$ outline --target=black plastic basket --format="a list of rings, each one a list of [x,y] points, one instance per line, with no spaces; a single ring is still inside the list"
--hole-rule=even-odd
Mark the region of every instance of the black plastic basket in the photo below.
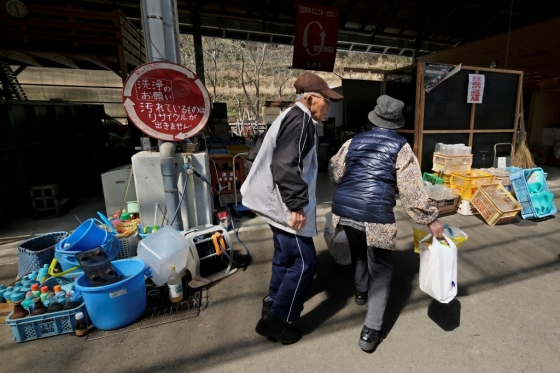
[[[89,283],[92,287],[105,286],[120,281],[121,277],[101,247],[100,247],[80,252],[75,255],[86,276]]]
[[[45,263],[50,265],[54,257],[55,249],[56,244],[67,236],[68,232],[61,231],[63,232],[54,232],[35,237],[26,241],[19,245],[18,250],[18,278],[41,268],[42,268]]]

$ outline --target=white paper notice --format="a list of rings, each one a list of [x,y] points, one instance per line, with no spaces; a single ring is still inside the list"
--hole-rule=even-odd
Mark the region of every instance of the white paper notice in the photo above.
[[[498,160],[497,168],[501,169],[505,169],[507,167],[506,158],[507,157],[498,157],[497,162]]]
[[[485,76],[480,74],[469,74],[469,83],[468,88],[467,103],[482,103],[483,95],[485,80]]]

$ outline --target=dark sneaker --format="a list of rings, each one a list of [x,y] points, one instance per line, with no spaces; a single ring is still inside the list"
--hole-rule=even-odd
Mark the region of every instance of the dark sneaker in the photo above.
[[[358,305],[364,305],[367,303],[368,293],[369,292],[356,292],[355,299],[355,303]]]
[[[380,331],[375,330],[369,328],[364,325],[362,330],[360,336],[358,344],[361,349],[366,352],[372,352],[375,348],[383,339],[381,335]]]
[[[265,311],[268,311],[272,309],[273,301],[268,295],[262,300],[262,316],[264,316]]]
[[[268,310],[264,312],[262,317],[257,324],[255,330],[258,334],[267,337],[277,340],[284,344],[291,344],[297,342],[302,336],[300,330],[296,327],[279,319],[272,311]]]

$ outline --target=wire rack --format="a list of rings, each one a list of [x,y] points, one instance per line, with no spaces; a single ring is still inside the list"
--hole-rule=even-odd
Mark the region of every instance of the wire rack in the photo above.
[[[128,326],[121,328],[107,331],[94,328],[90,330],[87,337],[87,341],[94,340],[110,336],[155,326],[163,324],[187,319],[199,316],[202,297],[202,292],[204,288],[192,289],[187,286],[188,280],[183,279],[184,297],[182,301],[175,303],[170,302],[169,298],[167,285],[159,286],[155,285],[151,280],[146,280],[146,289],[148,296],[148,302],[146,311],[142,317],[134,323]]]

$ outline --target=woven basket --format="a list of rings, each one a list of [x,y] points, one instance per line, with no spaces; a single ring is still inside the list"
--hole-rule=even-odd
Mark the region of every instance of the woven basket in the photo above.
[[[44,264],[50,264],[54,258],[55,246],[59,241],[67,237],[68,232],[63,231],[45,234],[28,240],[19,245],[18,250],[18,279],[25,275],[43,267]]]
[[[136,256],[137,252],[138,238],[138,224],[133,222],[120,225],[116,228],[119,231],[126,228],[126,232],[116,235],[119,241],[121,247],[116,259],[124,259]]]
[[[183,142],[182,147],[183,152],[188,153],[193,153],[198,151],[200,147],[200,143],[184,143]]]

